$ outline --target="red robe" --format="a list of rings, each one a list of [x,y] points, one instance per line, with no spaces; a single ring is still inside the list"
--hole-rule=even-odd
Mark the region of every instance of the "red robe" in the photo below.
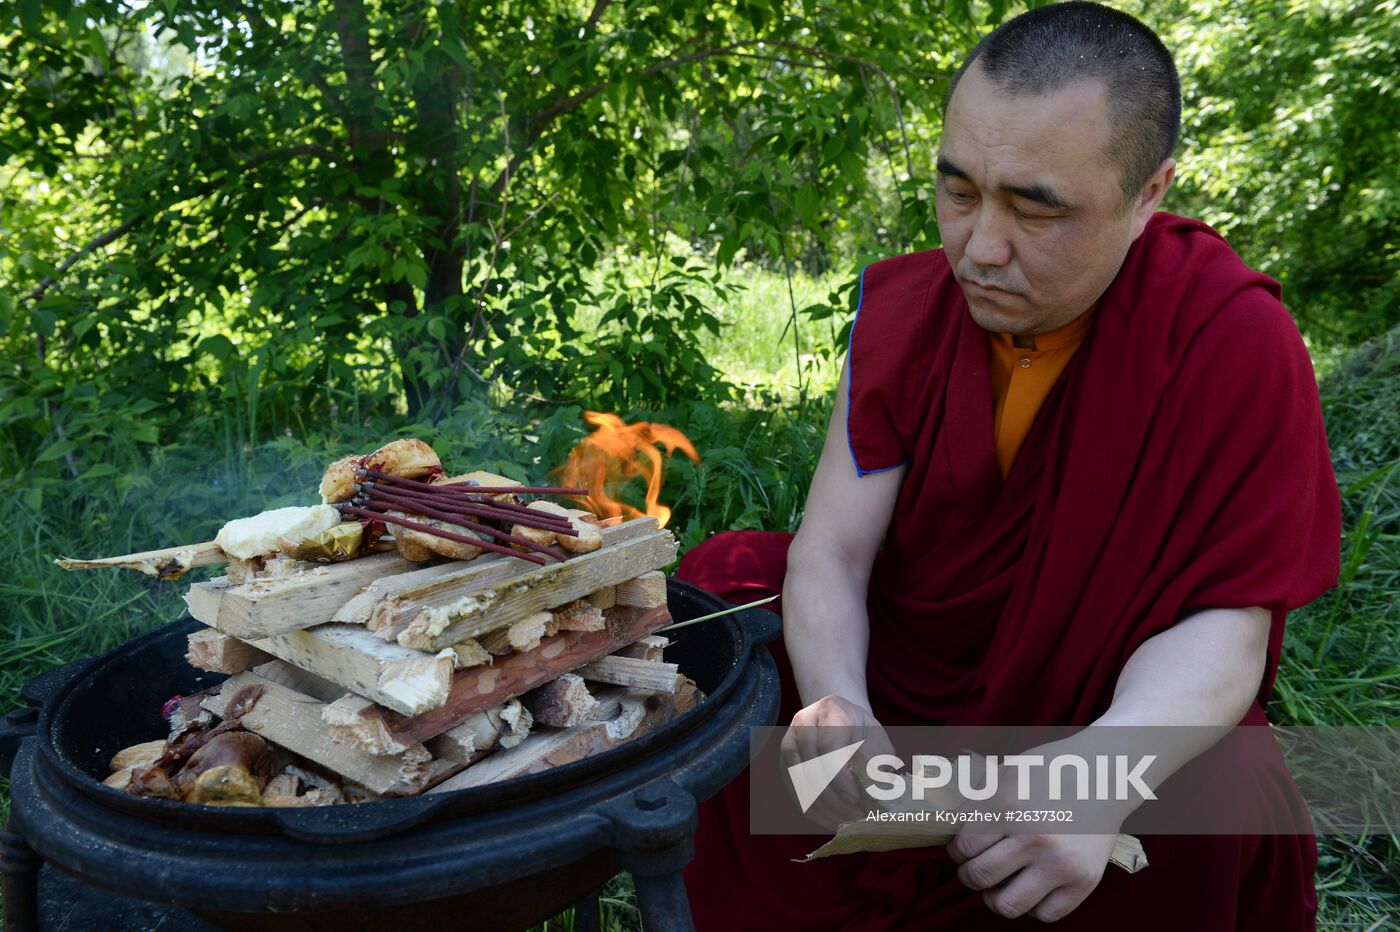
[[[883,724],[1087,724],[1108,708],[1119,671],[1141,643],[1200,609],[1264,606],[1273,612],[1265,677],[1245,724],[1261,724],[1279,659],[1285,616],[1335,584],[1339,572],[1340,508],[1310,358],[1272,280],[1250,270],[1213,230],[1195,221],[1158,213],[1132,248],[1100,305],[1092,330],[1052,390],[1004,481],[995,458],[987,334],[975,323],[941,250],[896,257],[867,267],[848,362],[851,374],[849,442],[861,474],[907,463],[909,468],[870,584],[868,686],[874,713]],[[686,876],[699,929],[1001,928],[1008,925],[958,882],[942,849],[845,856],[803,865],[790,863],[820,839],[748,835],[747,773],[703,807],[696,856]],[[1314,928],[1316,841],[1305,836],[1153,836],[1143,840],[1151,866],[1134,876],[1110,866],[1096,891],[1057,927],[1214,930]],[[789,535],[724,534],[688,553],[679,575],[736,601],[780,589]],[[1259,794],[1297,794],[1280,757]],[[799,702],[780,647],[784,694],[780,721],[789,721]],[[1190,764],[1172,780],[1190,780]]]

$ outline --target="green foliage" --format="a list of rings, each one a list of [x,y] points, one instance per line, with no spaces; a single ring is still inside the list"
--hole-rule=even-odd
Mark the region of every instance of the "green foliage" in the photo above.
[[[1169,196],[1168,208],[1202,218],[1222,231],[1249,263],[1283,282],[1286,301],[1306,335],[1317,343],[1353,343],[1400,323],[1400,179],[1394,170],[1400,155],[1397,115],[1400,111],[1400,5],[1394,0],[1181,0],[1145,10],[1176,54],[1183,81],[1185,119],[1176,192]]]
[[[2,396],[19,400],[0,414],[0,432],[27,455],[60,458],[70,476],[102,462],[108,448],[99,409],[119,412],[151,439],[181,433],[185,412],[212,404],[235,411],[244,442],[357,406],[436,418],[492,384],[533,396],[618,408],[732,394],[692,338],[715,327],[713,268],[727,266],[741,249],[784,271],[830,265],[846,240],[929,243],[927,153],[914,154],[951,64],[973,35],[967,7],[926,22],[920,43],[907,42],[907,23],[926,19],[915,4],[791,4],[767,0],[710,8],[672,0],[600,0],[594,5],[345,0],[337,3],[135,4],[102,1],[18,5],[2,21],[0,159],[7,189],[0,224],[17,234],[0,241]],[[647,260],[653,273],[630,283],[596,273],[612,254]],[[898,223],[842,220],[878,202],[897,207]],[[694,244],[699,262],[674,262],[667,237]],[[582,329],[602,311],[598,332]]]

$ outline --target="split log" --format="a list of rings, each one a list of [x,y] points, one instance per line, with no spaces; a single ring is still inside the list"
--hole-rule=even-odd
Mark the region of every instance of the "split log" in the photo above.
[[[273,743],[303,756],[317,764],[380,795],[413,795],[423,790],[432,774],[430,754],[420,745],[407,748],[403,754],[393,757],[377,757],[360,752],[334,741],[321,717],[323,704],[250,672],[243,672],[230,679],[218,695],[205,698],[204,709],[222,717],[229,701],[242,687],[255,684],[263,686],[263,693],[251,710],[241,717],[242,726]]]
[[[614,656],[627,657],[650,661],[662,661],[665,648],[669,646],[670,640],[663,635],[651,635],[616,651]]]
[[[87,560],[67,558],[55,559],[55,564],[67,570],[109,568],[129,568],[162,579],[175,579],[191,568],[226,563],[229,558],[215,542],[209,541],[195,544],[181,545],[113,557]]]
[[[705,696],[692,679],[683,675],[678,678],[678,683],[674,699],[676,715],[680,715],[693,709]]]
[[[658,530],[558,563],[529,568],[499,585],[464,587],[451,585],[451,576],[418,590],[401,595],[391,613],[397,619],[412,618],[397,638],[401,645],[422,650],[437,650],[463,640],[506,627],[537,612],[546,611],[673,561],[677,551],[676,539],[669,532]],[[654,527],[653,519],[639,519],[629,524],[645,522]]]
[[[616,591],[615,586],[608,586],[602,588],[587,596],[587,600],[598,609],[603,610],[614,607],[616,603],[615,595]]]
[[[432,655],[384,642],[358,625],[328,624],[255,640],[251,645],[271,655],[403,714],[419,714],[444,701],[451,684],[452,670],[460,661],[455,651]],[[218,614],[221,600],[228,590],[226,585],[193,586],[187,598],[192,616],[207,623]]]
[[[607,629],[595,632],[563,632],[545,641],[537,649],[500,658],[491,666],[461,670],[455,674],[448,700],[440,707],[411,718],[375,705],[358,711],[360,721],[353,726],[364,731],[363,744],[379,743],[388,746],[407,746],[423,742],[448,730],[472,714],[515,697],[639,639],[670,623],[670,613],[664,608],[645,610],[629,607],[619,607],[609,611]],[[382,729],[389,736],[387,740],[375,739]]]
[[[559,627],[551,612],[538,612],[511,624],[508,628],[482,635],[478,642],[488,653],[499,656],[512,651],[522,652],[532,650],[539,646],[542,639],[558,633]]]
[[[457,661],[456,653],[452,649],[430,654],[385,643],[356,625],[326,625],[312,631],[297,631],[258,640],[254,643],[266,652],[404,714],[419,714],[442,705],[447,699]]]
[[[559,678],[525,693],[522,699],[537,725],[556,727],[570,727],[589,720],[600,705],[589,691],[583,678],[573,673],[566,673]]]
[[[224,586],[213,617],[198,617],[207,624],[227,634],[247,640],[303,629],[330,622],[335,613],[363,588],[379,578],[413,570],[416,566],[393,553],[379,553],[335,564],[320,565],[294,576],[253,581],[243,585]],[[192,585],[191,591],[212,588],[210,583]],[[191,613],[195,614],[195,602],[187,598]]]
[[[500,706],[475,713],[460,724],[428,742],[426,746],[436,759],[445,759],[468,765],[494,751],[514,747],[526,739],[534,723],[531,713],[519,699],[513,699]]]
[[[416,612],[399,612],[400,603],[407,599],[435,599],[440,592],[460,592],[508,581],[531,568],[515,558],[488,552],[470,563],[452,561],[438,567],[383,578],[354,598],[334,620],[363,623],[385,640],[396,641],[414,618]],[[603,535],[604,549],[655,531],[657,527],[655,520],[645,519],[617,525]]]
[[[474,639],[468,639],[452,646],[455,657],[454,665],[458,669],[492,663],[493,656],[484,646]]]
[[[584,678],[594,682],[639,688],[671,694],[677,690],[678,666],[672,663],[644,660],[613,655],[601,658],[578,668],[576,672]]]
[[[668,696],[633,689],[613,688],[599,694],[599,702],[613,706],[617,712],[607,720],[590,722],[563,729],[542,728],[517,747],[495,753],[440,784],[429,792],[442,792],[479,786],[572,763],[641,736],[673,718],[674,712]]]
[[[248,643],[213,629],[205,629],[191,633],[187,638],[188,650],[186,657],[190,664],[199,669],[211,672],[235,674],[272,659],[270,655]]]
[[[646,608],[652,608],[667,604],[667,584],[665,575],[657,570],[640,575],[616,586],[615,597],[617,604]]]
[[[588,631],[601,630],[605,627],[603,609],[588,599],[579,599],[552,612],[558,630]]]

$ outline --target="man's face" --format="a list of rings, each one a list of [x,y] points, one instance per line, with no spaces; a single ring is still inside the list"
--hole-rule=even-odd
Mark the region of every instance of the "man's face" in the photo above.
[[[965,294],[974,320],[986,330],[1022,335],[1040,334],[1070,322],[1095,302],[1114,278],[1132,242],[1141,232],[1171,180],[1173,162],[1162,163],[1160,192],[1144,188],[1145,195],[1125,204],[1119,169],[1107,156],[1111,132],[1105,84],[1098,80],[1081,81],[1044,96],[1012,97],[995,88],[976,63],[963,76],[949,104],[940,147],[936,206],[938,223],[947,256]]]

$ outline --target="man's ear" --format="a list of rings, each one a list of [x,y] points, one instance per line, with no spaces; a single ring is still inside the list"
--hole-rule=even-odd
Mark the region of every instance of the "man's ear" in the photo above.
[[[1169,158],[1164,160],[1144,184],[1131,204],[1132,220],[1132,239],[1136,240],[1157,209],[1174,179],[1176,166],[1176,160]]]

